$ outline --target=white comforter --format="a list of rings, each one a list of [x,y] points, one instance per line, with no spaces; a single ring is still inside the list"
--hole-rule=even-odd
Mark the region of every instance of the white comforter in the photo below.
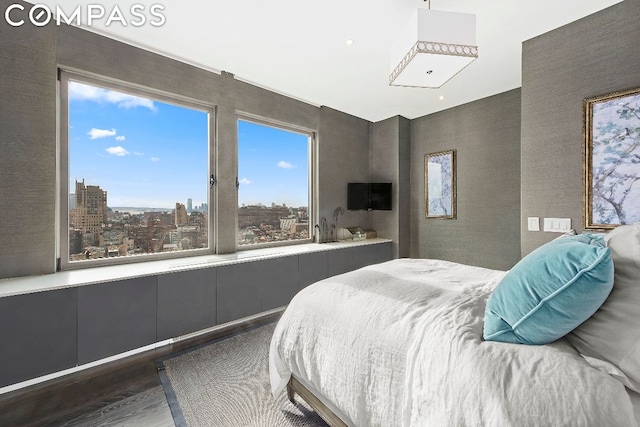
[[[623,385],[611,377],[589,366],[571,346],[562,340],[546,346],[533,346],[486,342],[482,340],[483,317],[486,300],[505,272],[434,260],[400,259],[368,267],[321,281],[304,289],[293,299],[276,327],[270,349],[270,376],[274,395],[281,393],[291,374],[322,396],[324,401],[350,426],[636,426],[630,399]]]

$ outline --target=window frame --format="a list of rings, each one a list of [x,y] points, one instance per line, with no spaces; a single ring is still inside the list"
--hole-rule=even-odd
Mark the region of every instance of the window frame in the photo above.
[[[236,129],[238,129],[239,120],[255,124],[304,135],[308,137],[308,145],[307,162],[309,171],[308,174],[308,186],[309,190],[307,211],[309,220],[309,238],[305,239],[280,241],[265,243],[239,245],[237,236],[238,232],[239,204],[239,188],[238,175],[240,160],[238,153],[239,143],[239,132],[236,138],[236,175],[237,189],[236,194],[235,233],[235,242],[236,252],[268,248],[288,246],[312,243],[315,241],[314,236],[314,226],[317,222],[318,214],[318,173],[318,154],[317,131],[303,126],[299,126],[245,112],[236,112]]]
[[[168,252],[76,261],[69,261],[69,232],[70,220],[69,197],[70,188],[69,131],[69,82],[71,81],[116,91],[157,101],[208,113],[208,154],[207,177],[216,177],[217,118],[215,106],[183,96],[133,84],[122,82],[118,80],[65,68],[58,68],[58,102],[57,163],[56,210],[58,217],[56,234],[58,241],[56,245],[57,271],[126,264],[215,254],[217,206],[214,206],[216,199],[216,185],[207,181],[207,198],[208,212],[207,221],[208,233],[207,237],[208,243],[207,248],[185,250],[177,252]]]

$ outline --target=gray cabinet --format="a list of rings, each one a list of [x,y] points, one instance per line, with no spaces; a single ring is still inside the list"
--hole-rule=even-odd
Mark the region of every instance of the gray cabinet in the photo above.
[[[286,305],[298,290],[298,255],[256,261],[246,262],[218,267],[217,290],[217,323],[219,324],[235,320]]]
[[[199,269],[152,274],[148,276],[0,298],[0,341],[4,344],[0,356],[0,387],[60,371],[146,346],[160,341],[194,332],[287,305],[299,290],[317,281],[371,264],[386,261],[392,258],[392,242],[376,242],[359,245],[313,247],[314,251],[272,258],[252,260],[231,264],[210,265]]]
[[[77,289],[63,289],[59,290],[0,298],[0,341],[2,345],[0,352],[0,387],[76,366],[77,362]]]
[[[262,311],[266,311],[287,305],[297,292],[299,287],[299,258],[297,255],[273,259],[265,262],[265,269],[263,272],[261,280],[261,295]]]
[[[217,324],[225,323],[234,320],[256,314],[261,311],[261,275],[265,268],[264,262],[246,262],[246,263],[227,265],[218,268],[217,295]]]
[[[360,268],[369,265],[378,263],[392,259],[392,247],[391,242],[384,242],[384,243],[355,246],[342,249],[337,249],[329,252],[329,276],[340,274]]]
[[[393,249],[392,242],[386,242],[382,243],[364,246],[362,251],[358,251],[355,255],[357,262],[360,266],[357,268],[367,265],[375,264],[391,260],[393,257]]]
[[[216,325],[217,303],[216,297],[217,289],[217,267],[199,269],[158,275],[158,303],[157,326],[157,337],[158,341],[183,335],[211,327]]]
[[[217,325],[287,305],[299,290],[315,282],[337,274],[348,272],[364,266],[389,260],[392,256],[392,242],[379,243],[339,248],[332,247],[327,250],[228,265],[217,267]]]
[[[157,288],[157,276],[150,276],[114,282],[78,287],[78,364],[84,364],[151,344],[156,342]]]
[[[320,252],[301,254],[298,256],[299,264],[299,289],[302,289],[309,285],[330,276],[329,275],[329,251],[324,251]]]

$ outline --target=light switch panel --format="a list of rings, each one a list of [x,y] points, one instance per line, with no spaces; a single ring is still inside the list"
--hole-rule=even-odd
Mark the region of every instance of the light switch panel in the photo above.
[[[540,231],[539,218],[540,217],[528,217],[528,231]]]
[[[544,218],[544,232],[552,232],[565,233],[571,230],[571,218]]]

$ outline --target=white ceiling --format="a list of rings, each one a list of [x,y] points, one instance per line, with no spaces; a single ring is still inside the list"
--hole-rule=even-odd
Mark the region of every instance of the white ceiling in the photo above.
[[[512,89],[521,86],[521,42],[615,4],[622,0],[541,0],[535,1],[501,0],[432,0],[431,9],[476,14],[479,58],[440,89],[389,87],[388,82],[390,48],[416,8],[428,6],[423,0],[275,0],[211,1],[140,0],[134,3],[146,5],[162,4],[167,23],[160,27],[149,25],[124,27],[116,21],[105,27],[106,18],[95,22],[91,30],[212,71],[224,70],[234,74],[237,78],[316,105],[324,105],[375,122],[398,114],[411,119]],[[117,4],[125,16],[133,19],[129,12],[131,2],[58,0],[33,2],[59,6],[68,14],[80,5],[101,4],[109,13]],[[350,47],[346,43],[347,38],[355,41]]]

